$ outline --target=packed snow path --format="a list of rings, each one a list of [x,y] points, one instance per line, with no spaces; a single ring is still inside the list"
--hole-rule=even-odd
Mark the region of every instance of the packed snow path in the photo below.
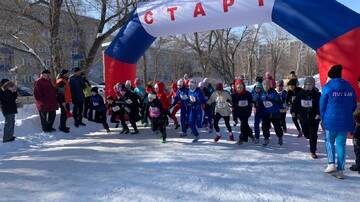
[[[199,143],[191,143],[192,137],[178,138],[178,133],[172,128],[168,130],[169,135],[168,143],[161,145],[159,135],[154,134],[148,129],[140,129],[140,135],[119,135],[119,131],[108,134],[101,129],[101,125],[87,122],[88,126],[78,129],[72,128],[72,134],[53,133],[49,135],[40,132],[39,118],[32,106],[28,106],[18,114],[16,133],[19,138],[16,142],[8,144],[0,144],[0,201],[155,201],[319,201],[357,201],[359,197],[360,183],[360,175],[347,170],[345,180],[339,180],[322,172],[326,164],[322,134],[319,141],[319,160],[309,158],[307,140],[297,138],[293,129],[284,137],[285,144],[281,147],[276,144],[277,138],[273,135],[271,144],[266,148],[249,143],[241,146],[225,141],[226,136],[217,144],[213,143],[212,136],[203,131]],[[347,155],[347,169],[354,161],[353,147],[348,140]],[[289,128],[294,128],[291,123]]]

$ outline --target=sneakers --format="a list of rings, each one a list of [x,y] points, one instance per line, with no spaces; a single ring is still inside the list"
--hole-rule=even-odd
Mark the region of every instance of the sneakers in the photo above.
[[[300,138],[304,135],[303,134],[300,130],[299,133],[297,137]]]
[[[283,145],[283,137],[279,137],[278,142],[278,143],[280,146]]]
[[[231,142],[235,141],[233,133],[230,132],[229,135],[228,139],[230,140],[228,141],[233,141]]]
[[[221,136],[218,132],[215,138],[214,139],[215,144],[216,143],[221,139]]]
[[[357,165],[355,164],[353,164],[349,169],[352,171],[360,171]]]
[[[311,158],[316,159],[319,157],[315,154],[317,153],[311,153]]]
[[[200,136],[196,136],[193,140],[192,142],[194,143],[198,142],[200,138],[198,137]]]
[[[269,139],[265,139],[263,145],[263,146],[267,146],[270,142],[270,140]]]
[[[326,173],[332,173],[337,171],[336,166],[335,168],[335,164],[328,164],[326,169],[323,171]]]

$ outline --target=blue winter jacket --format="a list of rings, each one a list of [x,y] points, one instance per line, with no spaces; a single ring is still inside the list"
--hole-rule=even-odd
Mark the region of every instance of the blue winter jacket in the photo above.
[[[176,95],[171,106],[172,107],[174,107],[179,101],[181,104],[181,109],[183,110],[187,109],[188,106],[190,101],[189,98],[189,89],[185,87],[183,87],[177,90]]]
[[[106,107],[104,103],[103,97],[98,94],[94,95],[91,96],[91,101],[92,107],[95,111],[99,112],[104,111],[106,111]]]
[[[320,111],[321,119],[326,130],[337,132],[353,132],[354,128],[353,112],[355,111],[357,105],[356,100],[356,96],[354,90],[350,84],[346,81],[342,79],[339,78],[330,80],[322,89],[322,94],[320,100]]]
[[[192,110],[197,110],[201,111],[201,105],[205,104],[206,102],[205,98],[200,88],[197,88],[193,91],[189,90],[189,100],[191,97],[195,97],[196,101],[197,102],[191,102],[190,100],[190,103],[189,103]]]
[[[265,109],[265,112],[271,114],[279,114],[280,112],[281,100],[279,95],[274,89],[270,89],[268,92],[264,92],[261,96],[260,99],[262,102]]]

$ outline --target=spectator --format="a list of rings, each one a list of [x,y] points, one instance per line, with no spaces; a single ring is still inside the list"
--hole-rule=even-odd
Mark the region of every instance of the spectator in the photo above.
[[[87,125],[82,122],[84,105],[85,97],[83,90],[86,88],[84,79],[81,75],[82,72],[81,72],[80,68],[75,68],[73,69],[74,73],[70,78],[70,85],[72,98],[73,104],[73,115],[75,123],[75,127],[79,127],[80,125],[84,126]]]
[[[66,126],[67,117],[68,117],[70,109],[70,104],[72,103],[70,86],[68,80],[69,75],[69,71],[65,69],[63,69],[58,76],[56,83],[57,97],[61,112],[60,119],[60,123],[59,130],[65,133],[69,133],[70,132],[70,128]]]
[[[334,176],[340,179],[344,179],[345,161],[345,147],[346,145],[347,133],[352,132],[354,129],[353,113],[356,108],[356,96],[354,90],[348,82],[342,78],[342,65],[337,65],[332,67],[328,73],[329,80],[327,84],[323,87],[320,102],[320,115],[325,129],[326,139],[325,137],[328,160],[328,165],[324,172],[329,173],[334,173]],[[337,169],[335,165],[335,151],[337,154]],[[336,143],[336,151],[335,148],[335,141]]]
[[[14,83],[14,82],[3,79],[1,82],[0,99],[2,112],[5,118],[3,141],[5,143],[14,141],[16,137],[14,136],[15,114],[17,114],[17,107],[16,100],[18,95],[16,91],[16,87]]]
[[[360,175],[360,109],[357,109],[355,113],[354,112],[354,117],[356,124],[356,128],[354,133],[353,134],[353,141],[355,156],[356,154],[356,159],[355,164],[353,164],[350,168],[350,170],[355,171],[357,171]]]
[[[56,111],[58,108],[56,92],[56,90],[54,86],[51,81],[50,72],[49,70],[44,70],[41,74],[39,79],[35,81],[34,86],[34,96],[36,101],[36,105],[39,112],[41,121],[42,129],[45,132],[52,132],[57,130],[53,128],[53,126],[56,115]]]
[[[85,85],[85,87],[83,91],[84,93],[84,108],[83,117],[89,120],[89,121],[93,121],[93,114],[91,102],[91,95],[92,97],[91,89],[91,85],[89,81],[87,79],[85,74],[83,73],[81,74],[84,79]]]

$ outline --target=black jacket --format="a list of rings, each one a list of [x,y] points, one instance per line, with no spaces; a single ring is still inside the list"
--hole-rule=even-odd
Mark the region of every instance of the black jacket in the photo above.
[[[253,103],[253,98],[251,93],[247,91],[246,92],[240,95],[236,93],[234,93],[231,95],[232,99],[233,107],[234,112],[233,110],[234,115],[241,119],[241,120],[246,119],[247,119],[251,116]]]
[[[79,103],[84,102],[85,98],[83,90],[85,89],[85,80],[80,76],[72,75],[69,80],[71,92],[72,98],[73,103]]]
[[[311,90],[313,91],[302,91],[298,93],[292,105],[291,110],[294,113],[299,114],[301,119],[306,120],[314,120],[316,115],[320,115],[320,99],[321,93],[316,90]]]
[[[293,90],[295,91],[289,90],[287,91],[286,100],[286,102],[288,106],[292,106],[293,103],[298,93],[303,91],[303,89],[299,87],[297,87]],[[291,113],[293,113],[292,108],[290,110]]]
[[[17,108],[16,100],[18,96],[17,92],[12,92],[9,90],[2,91],[1,89],[0,94],[1,108],[4,115],[14,114],[18,113]]]

